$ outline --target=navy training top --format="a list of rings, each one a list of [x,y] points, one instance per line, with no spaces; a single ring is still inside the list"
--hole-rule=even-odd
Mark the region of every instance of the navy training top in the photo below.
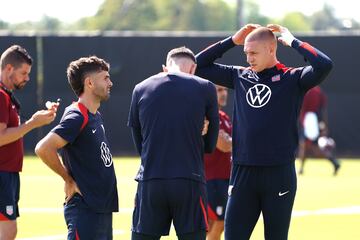
[[[235,90],[233,116],[233,163],[238,164],[258,166],[278,165],[294,161],[298,144],[298,119],[302,101],[306,91],[322,82],[328,74],[332,68],[332,61],[324,54],[307,43],[295,39],[291,46],[309,61],[310,66],[295,68],[288,68],[280,63],[273,67],[257,73],[248,68],[213,63],[216,59],[220,58],[224,53],[235,46],[230,37],[213,45],[199,53],[196,57],[198,67],[196,72],[198,76],[206,78],[215,83]]]
[[[205,182],[204,166],[203,157],[204,152],[212,152],[216,146],[219,125],[219,121],[217,99],[215,86],[210,82],[193,75],[182,73],[160,73],[143,81],[135,86],[132,97],[128,123],[132,130],[134,141],[137,149],[141,157],[141,165],[136,178],[137,182],[152,179],[161,179],[182,178],[191,179],[197,181]],[[207,134],[202,137],[202,131],[205,117],[210,121]]]
[[[93,114],[87,110],[83,104],[79,103],[74,103],[66,108],[60,122],[52,131],[68,142],[60,151],[63,162],[69,173],[77,184],[83,196],[84,200],[93,211],[103,213],[115,212],[118,211],[118,201],[117,184],[112,157],[109,144],[105,134],[105,130],[100,113]]]

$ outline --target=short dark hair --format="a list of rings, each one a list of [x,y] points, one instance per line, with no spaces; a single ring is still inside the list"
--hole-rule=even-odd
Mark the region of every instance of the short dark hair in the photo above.
[[[188,48],[184,46],[176,48],[175,48],[169,51],[167,55],[166,63],[168,63],[170,59],[179,58],[186,58],[190,59],[195,63],[196,63],[196,59],[194,53]]]
[[[80,96],[84,91],[84,81],[88,74],[94,73],[102,71],[109,71],[110,67],[109,63],[108,63],[104,60],[95,56],[90,56],[88,57],[83,57],[71,62],[68,67],[67,70],[67,75],[68,81],[72,89],[77,96]]]
[[[26,49],[18,45],[12,45],[1,54],[0,61],[1,69],[4,69],[7,64],[9,64],[16,68],[20,67],[23,63],[25,63],[31,66],[33,61]]]
[[[250,42],[252,41],[267,40],[271,40],[276,42],[276,37],[275,35],[269,28],[265,27],[259,27],[251,32],[246,38],[246,40]]]

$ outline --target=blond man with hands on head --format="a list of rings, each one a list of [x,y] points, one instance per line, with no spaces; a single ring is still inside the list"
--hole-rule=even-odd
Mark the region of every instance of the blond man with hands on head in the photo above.
[[[265,240],[287,240],[291,216],[297,185],[295,166],[295,159],[298,142],[298,131],[297,126],[299,114],[303,98],[307,91],[324,80],[332,68],[332,60],[323,53],[309,44],[296,39],[285,27],[274,24],[263,27],[257,24],[247,24],[233,35],[212,45],[196,55],[198,68],[196,74],[217,84],[234,90],[234,95],[232,171],[228,190],[229,198],[225,215],[225,240],[242,240],[249,239],[261,212],[264,219]],[[297,68],[287,67],[277,59],[277,41],[284,45],[293,48],[308,61],[309,65]],[[243,45],[244,52],[249,66],[245,67],[220,64],[214,62],[226,52],[238,45]]]

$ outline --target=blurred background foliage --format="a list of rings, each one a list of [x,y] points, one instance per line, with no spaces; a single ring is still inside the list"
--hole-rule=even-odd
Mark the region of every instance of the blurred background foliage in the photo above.
[[[360,23],[352,19],[340,19],[335,16],[333,7],[325,3],[322,9],[310,15],[306,15],[300,12],[291,12],[274,19],[262,15],[259,10],[259,6],[255,0],[240,0],[232,4],[223,0],[114,0],[104,0],[104,1],[94,16],[82,18],[76,22],[68,23],[62,22],[56,18],[48,16],[43,16],[40,21],[32,22],[31,21],[11,24],[0,20],[0,30],[19,31],[46,31],[52,33],[64,31],[145,31],[235,31],[241,25],[248,23],[258,23],[262,25],[269,23],[278,23],[284,25],[293,31],[303,32],[324,31],[355,30],[360,30]]]

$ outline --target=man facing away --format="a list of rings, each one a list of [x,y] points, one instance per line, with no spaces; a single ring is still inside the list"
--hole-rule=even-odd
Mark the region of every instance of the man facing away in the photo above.
[[[247,24],[232,36],[212,45],[197,55],[198,70],[197,75],[206,78],[215,83],[235,90],[233,124],[233,162],[229,188],[229,198],[225,215],[225,240],[249,240],[261,212],[264,220],[265,240],[287,240],[291,216],[297,185],[295,166],[296,151],[298,144],[298,119],[302,101],[305,94],[309,89],[319,84],[326,78],[332,67],[332,61],[324,54],[309,44],[296,39],[285,27],[273,24],[264,27],[254,24]],[[286,46],[292,47],[302,56],[306,58],[310,65],[297,68],[287,68],[277,60],[277,40],[274,32],[280,35],[278,40]],[[244,45],[244,52],[250,67],[231,66],[214,63],[214,61],[236,45]]]
[[[163,68],[164,72],[160,73],[149,78],[136,85],[133,92],[128,124],[131,128],[135,144],[138,152],[141,157],[141,164],[136,178],[138,185],[135,201],[135,208],[133,213],[132,240],[154,240],[169,234],[170,227],[173,222],[178,238],[182,240],[204,240],[206,236],[206,230],[208,226],[206,208],[207,204],[203,156],[203,152],[212,152],[216,145],[219,120],[215,86],[210,82],[193,75],[196,68],[195,57],[191,50],[181,46],[168,52],[166,64]],[[209,122],[207,134],[202,135],[205,117]]]
[[[49,124],[55,119],[58,104],[51,104],[48,110],[41,110],[34,113],[30,119],[23,123],[20,120],[20,104],[14,96],[14,90],[19,90],[23,88],[30,79],[29,76],[32,64],[32,58],[24,48],[18,45],[13,45],[4,51],[0,59],[1,72],[0,73],[0,187],[0,240],[10,240],[15,239],[17,232],[17,224],[16,220],[19,215],[18,200],[19,202],[20,184],[19,173],[22,169],[23,159],[23,136],[33,129]]]
[[[109,143],[106,136],[102,117],[98,111],[101,103],[109,98],[112,85],[109,73],[109,64],[102,59],[95,56],[84,57],[70,63],[67,70],[68,81],[79,100],[66,108],[60,123],[47,134],[37,145],[35,149],[36,154],[43,160],[46,165],[63,178],[65,185],[65,194],[64,215],[68,230],[68,240],[82,239],[97,240],[112,240],[112,213],[118,211],[118,199],[116,177]],[[62,158],[63,165],[58,155],[59,150]]]
[[[228,195],[228,188],[230,175],[231,163],[232,137],[231,139],[232,124],[229,116],[221,109],[227,105],[228,89],[225,87],[216,85],[218,105],[219,109],[219,133],[215,151],[210,154],[205,154],[205,171],[207,184],[208,204],[209,228],[207,235],[207,240],[220,240],[222,232],[224,231],[224,219]]]

